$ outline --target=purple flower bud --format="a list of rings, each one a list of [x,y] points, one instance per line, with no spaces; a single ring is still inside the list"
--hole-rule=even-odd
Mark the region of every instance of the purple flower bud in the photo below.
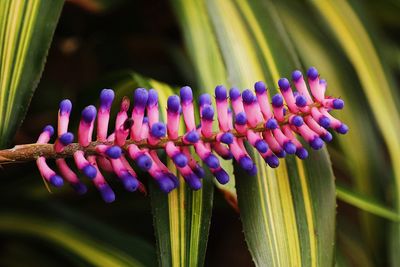
[[[115,94],[113,90],[111,89],[103,89],[100,94],[100,105],[101,107],[106,109],[110,109],[115,96]]]
[[[229,175],[222,169],[219,170],[214,173],[214,174],[217,180],[220,184],[225,184],[229,182]]]
[[[283,78],[279,80],[278,83],[279,88],[283,91],[287,91],[290,87],[290,84],[288,80],[289,79]]]
[[[94,179],[96,177],[97,173],[97,172],[96,168],[89,164],[90,165],[86,165],[82,170],[82,171],[85,175],[86,176],[90,179]]]
[[[152,161],[150,157],[145,154],[142,154],[136,158],[135,161],[139,168],[143,170],[144,171],[148,171],[151,167],[152,165]]]
[[[245,89],[242,93],[242,98],[244,103],[249,105],[250,104],[254,103],[256,100],[256,98],[252,91],[248,89]]]
[[[230,89],[229,94],[231,100],[234,100],[238,99],[241,95],[240,90],[234,87]]]
[[[347,133],[349,129],[347,125],[342,123],[340,126],[335,129],[338,133],[342,134],[346,134]]]
[[[239,125],[245,125],[247,123],[247,119],[246,114],[245,112],[241,112],[237,114],[236,113],[235,122],[236,123]]]
[[[167,106],[168,112],[174,113],[178,113],[180,109],[180,100],[178,96],[177,95],[173,95],[169,97],[167,101]]]
[[[302,77],[302,75],[301,71],[297,70],[295,70],[292,74],[292,80],[296,82]]]
[[[66,146],[72,143],[74,139],[74,135],[72,133],[68,132],[63,134],[59,137],[59,141],[65,146]]]
[[[180,89],[180,96],[182,103],[189,103],[193,101],[193,94],[192,90],[189,86],[185,86]]]
[[[314,79],[318,78],[319,75],[317,69],[314,67],[310,67],[307,72],[307,75],[310,80],[316,80]]]
[[[188,160],[186,156],[182,153],[179,153],[175,154],[172,158],[173,162],[179,167],[184,167],[188,164]]]
[[[306,159],[308,156],[308,152],[305,148],[301,147],[296,150],[296,155],[301,159]]]
[[[279,94],[277,94],[273,96],[272,99],[272,104],[273,106],[279,108],[277,107],[282,107],[283,105],[283,99],[281,95]]]
[[[192,130],[194,131],[191,131],[186,134],[185,133],[185,138],[184,138],[186,142],[191,143],[195,143],[199,141],[200,137],[197,131],[196,130]]]
[[[276,119],[272,118],[271,118],[266,122],[265,127],[268,129],[273,130],[277,128],[278,128],[278,123]]]
[[[76,182],[78,183],[71,183],[71,186],[77,194],[82,195],[86,193],[87,192],[87,188],[86,185],[80,182]]]
[[[295,154],[296,152],[296,147],[293,143],[289,141],[289,142],[284,143],[284,146],[283,146],[286,153],[291,154]]]
[[[57,175],[52,175],[54,176],[51,176],[49,181],[53,186],[58,188],[63,186],[64,183],[62,178],[61,177]]]
[[[48,125],[43,128],[43,132],[48,132],[49,136],[51,137],[54,133],[54,128],[50,125]]]
[[[255,144],[256,149],[261,153],[263,153],[267,152],[268,148],[268,147],[267,143],[263,140],[258,140]]]
[[[282,158],[286,157],[286,152],[283,150],[279,150],[281,151],[275,152],[275,154],[278,158]]]
[[[232,133],[228,132],[225,133],[221,136],[220,141],[225,144],[232,144],[234,137]]]
[[[195,190],[199,190],[202,186],[202,184],[200,180],[196,175],[193,174],[186,177],[185,176],[186,180],[186,181],[191,189],[197,191]]]
[[[261,94],[265,92],[266,90],[266,86],[264,82],[260,81],[256,82],[254,86],[255,90],[255,91],[257,94]]]
[[[297,115],[293,117],[291,121],[291,122],[294,126],[299,127],[302,125],[303,125],[304,122],[302,117]]]
[[[336,109],[343,109],[344,105],[344,101],[341,99],[337,99],[333,100],[333,108]]]
[[[252,176],[256,175],[258,170],[257,169],[256,165],[254,163],[252,167],[252,168],[246,172],[251,176]]]
[[[214,155],[210,153],[205,159],[204,161],[206,165],[210,168],[214,168],[214,169],[219,167],[220,165],[218,158]]]
[[[161,122],[157,122],[159,123],[154,123],[151,128],[151,132],[152,136],[157,137],[155,138],[160,138],[166,136],[166,134],[167,130],[165,124]]]
[[[307,100],[304,96],[300,95],[299,94],[296,98],[296,105],[299,107],[305,107],[307,104]]]
[[[214,110],[212,106],[207,104],[206,103],[203,107],[202,112],[202,118],[206,119],[204,120],[209,120],[209,121],[213,120],[214,112]]]
[[[92,105],[88,106],[82,111],[82,118],[86,123],[90,123],[95,119],[97,111],[95,107]]]
[[[203,168],[199,165],[197,165],[193,170],[193,171],[199,179],[200,178],[204,178],[205,176],[205,172]]]
[[[252,160],[248,156],[244,156],[240,158],[239,161],[240,166],[245,170],[248,171],[252,169],[254,164]]]
[[[148,99],[148,91],[144,88],[137,88],[134,92],[134,107],[136,107],[142,109],[146,106]]]
[[[322,148],[324,144],[323,140],[321,138],[317,137],[315,137],[310,143],[310,145],[313,149],[318,150]]]
[[[118,146],[112,146],[108,148],[105,152],[105,153],[108,157],[113,159],[117,159],[122,155],[122,151],[120,147]]]
[[[272,168],[277,168],[279,165],[279,161],[278,157],[274,155],[270,155],[265,158],[266,163]]]
[[[320,136],[324,142],[328,142],[332,141],[333,137],[332,134],[327,131],[325,135],[321,136]]]
[[[227,97],[227,92],[226,88],[222,85],[220,85],[215,88],[215,92],[216,100],[219,101],[225,101]]]
[[[68,114],[70,113],[72,108],[72,104],[70,100],[68,99],[66,99],[61,101],[59,107],[61,115]]]
[[[211,96],[210,95],[205,93],[206,94],[201,94],[199,97],[199,105],[202,106],[206,105],[210,105],[212,104],[211,100]]]
[[[134,192],[138,188],[139,184],[138,180],[130,174],[128,172],[122,177],[121,178],[121,182],[122,182],[125,189],[126,190],[130,192]]]
[[[156,106],[154,105],[158,104],[158,94],[156,90],[155,89],[151,89],[148,91],[148,95],[147,106],[151,107],[152,106]]]
[[[325,116],[321,116],[318,121],[319,125],[320,125],[325,128],[329,128],[330,124],[330,120],[329,118]]]
[[[99,186],[98,190],[99,190],[101,195],[103,199],[106,203],[110,203],[114,201],[115,201],[115,194],[111,188],[106,184],[102,184],[104,185]]]

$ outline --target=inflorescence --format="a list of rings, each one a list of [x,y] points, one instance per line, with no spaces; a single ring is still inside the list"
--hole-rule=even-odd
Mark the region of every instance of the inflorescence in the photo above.
[[[110,112],[115,92],[109,88],[101,91],[98,111],[92,104],[83,109],[78,131],[78,147],[72,154],[76,166],[81,173],[92,181],[106,202],[113,202],[116,196],[99,169],[115,174],[128,192],[143,188],[128,158],[132,160],[139,169],[148,173],[158,184],[162,191],[169,192],[179,186],[179,180],[159,158],[156,150],[163,149],[191,189],[198,190],[202,185],[201,179],[206,175],[203,168],[192,155],[193,150],[215,177],[219,183],[224,184],[230,180],[227,172],[221,167],[218,155],[225,160],[234,159],[242,169],[250,175],[257,174],[257,168],[246,150],[244,140],[256,149],[270,167],[275,168],[279,165],[279,158],[283,158],[288,154],[294,154],[301,159],[306,159],[309,154],[295,136],[300,136],[315,150],[322,149],[324,142],[332,141],[332,134],[326,129],[330,128],[343,135],[348,131],[348,127],[329,113],[332,109],[341,109],[345,106],[343,100],[325,96],[327,85],[326,81],[320,78],[316,69],[312,67],[306,72],[311,95],[300,71],[294,71],[292,75],[293,84],[297,90],[293,91],[287,78],[279,79],[278,85],[281,93],[272,96],[271,106],[266,86],[261,80],[254,85],[255,93],[248,89],[241,92],[236,88],[226,89],[222,84],[215,88],[216,111],[212,104],[212,97],[208,94],[201,94],[198,100],[200,124],[196,126],[193,94],[191,88],[187,86],[180,88],[180,96],[174,94],[168,98],[166,123],[160,121],[159,112],[158,95],[156,90],[139,88],[134,91],[132,112],[128,113],[130,102],[128,97],[123,98],[116,118],[114,131],[108,135]],[[42,177],[53,186],[61,187],[66,179],[78,194],[83,194],[88,190],[62,157],[55,160],[60,176],[47,165],[45,156],[39,156],[36,162]],[[55,153],[59,153],[73,145],[74,135],[67,130],[72,106],[70,100],[63,100],[59,105],[57,138],[54,144]],[[38,144],[47,144],[55,131],[52,126],[46,126],[38,139]],[[181,114],[186,127],[184,136],[178,136]],[[92,142],[92,136],[97,115],[97,140]],[[217,117],[219,132],[213,132],[213,120]],[[95,153],[87,153],[86,148],[94,146]]]

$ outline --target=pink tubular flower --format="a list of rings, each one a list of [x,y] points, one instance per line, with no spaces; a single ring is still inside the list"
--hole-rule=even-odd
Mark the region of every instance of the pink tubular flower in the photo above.
[[[97,188],[105,202],[115,201],[115,194],[100,171],[113,172],[127,191],[145,190],[134,169],[147,172],[166,194],[179,186],[179,179],[161,160],[156,150],[163,151],[176,167],[177,172],[194,191],[202,188],[202,180],[205,176],[205,171],[200,163],[195,160],[193,150],[219,183],[224,184],[230,180],[227,172],[221,168],[219,156],[226,160],[234,158],[238,165],[250,175],[257,174],[257,167],[246,149],[245,142],[249,142],[270,167],[275,168],[279,166],[279,159],[292,154],[301,159],[308,158],[308,152],[297,138],[302,137],[314,150],[322,149],[324,142],[330,142],[333,137],[329,130],[332,129],[341,135],[347,133],[348,127],[330,114],[331,109],[340,110],[345,106],[343,100],[325,96],[327,82],[320,78],[318,71],[312,67],[307,72],[307,83],[300,71],[293,71],[292,76],[293,87],[287,78],[283,78],[278,81],[279,93],[270,98],[266,84],[260,81],[255,83],[254,90],[246,89],[242,92],[236,88],[227,89],[222,84],[215,88],[215,107],[213,107],[211,94],[203,94],[198,98],[199,120],[200,124],[196,127],[195,111],[196,107],[192,89],[187,86],[181,88],[179,94],[170,96],[167,100],[166,115],[166,122],[160,121],[160,108],[157,90],[140,88],[134,91],[132,113],[128,113],[130,102],[129,98],[124,97],[121,102],[120,109],[115,118],[114,132],[108,133],[111,107],[115,95],[112,89],[101,90],[98,112],[94,106],[88,106],[83,110],[78,132],[79,147],[75,145],[72,153],[76,166]],[[63,178],[80,194],[84,194],[87,189],[78,176],[69,167],[64,158],[57,158],[56,163],[61,175],[60,176],[48,166],[44,157],[37,157],[37,166],[43,178],[55,187],[63,186]],[[67,131],[72,105],[69,100],[63,100],[59,105],[57,138],[53,147],[56,153],[60,153],[68,149],[74,138],[73,134]],[[47,144],[55,131],[51,126],[46,126],[36,143]],[[185,124],[184,135],[179,136],[179,126],[182,118]],[[96,141],[92,141],[93,131],[97,115]],[[217,133],[213,129],[215,118],[219,129]]]

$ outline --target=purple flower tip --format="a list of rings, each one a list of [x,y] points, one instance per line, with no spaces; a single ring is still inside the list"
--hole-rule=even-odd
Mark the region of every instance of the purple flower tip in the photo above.
[[[59,141],[65,146],[68,145],[72,143],[74,139],[74,135],[70,132],[68,132],[63,134],[59,137]]]
[[[281,95],[279,94],[275,94],[272,98],[272,103],[273,107],[274,107],[278,108],[283,106],[283,99]]]
[[[289,89],[290,88],[290,84],[288,80],[289,79],[283,78],[279,80],[278,83],[279,88],[283,91],[285,91]]]
[[[340,126],[335,129],[338,133],[342,134],[346,134],[347,133],[349,129],[347,125],[342,123]]]
[[[158,180],[158,183],[160,188],[163,192],[168,193],[172,191],[175,187],[175,185],[171,179],[167,176],[166,175],[164,176]]]
[[[201,180],[195,175],[193,174],[186,177],[185,178],[186,181],[191,189],[196,191],[200,189],[201,189],[202,185]]]
[[[341,99],[337,99],[333,100],[333,108],[336,109],[343,109],[344,105],[344,101]]]
[[[205,159],[204,161],[206,165],[210,168],[214,168],[214,169],[219,167],[220,165],[220,163],[218,159],[215,155],[211,154],[209,154]]]
[[[136,158],[135,161],[139,168],[143,170],[144,171],[148,171],[151,167],[152,165],[152,161],[150,157],[145,154],[142,154]]]
[[[314,67],[310,67],[307,72],[307,75],[310,80],[316,80],[314,79],[318,78],[319,75],[317,69]]]
[[[169,97],[168,96],[167,105],[168,112],[177,113],[180,111],[180,99],[177,95],[173,95]]]
[[[235,119],[235,123],[239,125],[245,125],[247,122],[247,118],[245,112],[238,112],[240,113],[236,114]]]
[[[307,104],[307,100],[304,96],[300,95],[299,94],[296,98],[296,105],[299,107],[305,107]]]
[[[213,120],[214,112],[214,110],[212,106],[208,104],[205,104],[203,107],[201,116],[206,120],[210,120],[209,121]]]
[[[322,148],[324,144],[323,140],[321,138],[317,137],[315,137],[310,143],[310,145],[313,149],[318,150]]]
[[[83,173],[90,179],[94,179],[96,177],[97,173],[97,172],[96,168],[89,164],[90,165],[85,166],[82,170]]]
[[[267,152],[268,148],[268,147],[267,143],[263,140],[258,140],[255,144],[256,149],[261,153],[263,153]]]
[[[299,81],[302,76],[302,75],[301,71],[297,70],[295,70],[292,74],[292,80],[296,82]]]
[[[328,128],[330,125],[330,120],[329,118],[325,116],[321,116],[318,121],[319,125],[320,125],[325,128]]]
[[[257,167],[254,163],[252,167],[252,168],[246,172],[251,176],[252,176],[256,175],[258,170],[257,171]]]
[[[161,122],[156,122],[158,123],[154,123],[151,128],[151,133],[154,137],[159,138],[163,137],[165,136],[167,131],[166,126],[165,124]]]
[[[69,114],[70,113],[72,108],[72,104],[70,100],[69,99],[65,99],[61,101],[59,106],[60,112],[62,115],[67,114]]]
[[[174,184],[174,188],[177,188],[179,185],[179,180],[176,176],[171,173],[168,173],[166,174],[173,183]]]
[[[239,89],[235,87],[234,87],[230,89],[229,94],[231,100],[235,100],[239,98],[241,95],[241,93]]]
[[[206,105],[210,105],[212,104],[211,100],[211,96],[209,94],[205,93],[206,94],[201,94],[199,97],[199,105],[202,106]]]
[[[49,136],[51,137],[54,133],[54,128],[50,125],[48,125],[43,128],[43,132],[48,132]]]
[[[197,166],[193,169],[193,171],[196,175],[196,176],[200,178],[204,178],[205,176],[205,172],[203,168],[199,165],[195,165]]]
[[[197,131],[195,130],[190,131],[188,134],[185,135],[186,138],[185,138],[187,142],[191,143],[195,143],[199,141],[200,137]]]
[[[111,188],[106,184],[103,184],[98,188],[103,199],[106,203],[110,203],[114,201],[115,201],[115,194]]]
[[[80,182],[76,182],[78,183],[72,183],[71,186],[77,194],[82,195],[86,193],[87,192],[87,188],[86,185]]]
[[[225,101],[227,97],[227,90],[224,85],[219,85],[215,88],[215,92],[216,100],[219,101]]]
[[[266,122],[265,127],[268,129],[273,130],[277,128],[278,128],[278,123],[276,119],[272,118],[271,118]]]
[[[264,94],[262,93],[266,92],[266,86],[264,82],[260,81],[256,82],[254,86],[256,94]]]
[[[280,151],[275,153],[275,154],[278,158],[282,158],[286,157],[286,153],[283,149],[281,150]]]
[[[245,89],[242,93],[242,97],[244,104],[249,104],[247,105],[254,103],[256,100],[256,98],[252,91],[249,89]]]
[[[148,91],[144,88],[137,88],[134,92],[134,107],[137,107],[142,109],[146,106],[148,99]]]
[[[293,143],[289,141],[289,142],[284,143],[284,149],[287,154],[295,154],[296,152],[296,147]]]
[[[250,171],[253,167],[254,164],[250,157],[246,156],[244,156],[239,159],[239,163],[242,168],[247,171]]]
[[[302,125],[303,125],[304,122],[302,117],[297,115],[293,117],[291,121],[291,122],[294,126],[299,127]]]
[[[330,132],[326,132],[326,134],[322,136],[320,136],[321,138],[324,142],[328,142],[332,141],[333,137],[331,133]]]
[[[192,90],[189,86],[185,86],[180,89],[180,97],[182,101],[182,103],[189,103],[193,101],[193,94]]]
[[[113,90],[111,89],[103,89],[100,94],[100,105],[101,107],[106,109],[110,109],[115,96],[115,94]]]
[[[112,146],[105,151],[105,152],[108,157],[113,159],[117,159],[121,156],[122,152],[121,148],[118,146]]]
[[[266,157],[265,160],[266,162],[271,168],[275,168],[279,166],[279,160],[277,156],[273,155]]]
[[[63,186],[64,183],[62,178],[61,177],[57,175],[52,175],[54,176],[51,176],[49,181],[53,186],[58,188]]]
[[[324,85],[326,88],[327,84],[327,81],[324,79],[320,79],[319,83],[322,85]]]
[[[216,178],[220,184],[225,184],[229,182],[229,175],[222,169],[219,170],[214,173],[214,174]]]
[[[228,132],[224,133],[221,137],[220,141],[225,144],[229,144],[228,145],[233,143],[233,141],[234,137],[232,133]]]
[[[172,158],[173,162],[179,167],[181,167],[181,168],[186,166],[188,162],[188,160],[186,156],[182,153],[179,153],[175,154]]]
[[[138,180],[130,174],[128,173],[126,173],[122,178],[121,180],[125,189],[126,190],[130,192],[134,192],[138,188],[139,184]]]
[[[95,107],[92,105],[88,106],[82,111],[82,119],[87,123],[91,123],[95,119],[97,111]]]
[[[296,155],[301,159],[306,159],[308,156],[308,152],[305,148],[301,147],[296,150]]]
[[[155,89],[151,89],[148,91],[148,95],[147,106],[151,107],[156,105],[157,103],[158,105],[158,94],[156,90]]]

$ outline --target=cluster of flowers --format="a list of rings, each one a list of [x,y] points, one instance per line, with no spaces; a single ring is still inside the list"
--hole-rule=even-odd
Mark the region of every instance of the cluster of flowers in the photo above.
[[[91,105],[83,109],[78,132],[78,141],[81,148],[72,155],[77,168],[95,184],[105,202],[114,202],[115,196],[99,169],[114,173],[127,191],[134,191],[143,186],[127,158],[132,159],[138,168],[149,173],[159,185],[162,191],[169,192],[179,186],[179,180],[158,157],[156,147],[162,147],[188,185],[195,191],[202,187],[201,179],[205,176],[204,170],[191,153],[191,147],[219,182],[223,185],[229,181],[229,176],[221,166],[216,154],[225,159],[234,159],[250,175],[256,175],[257,168],[245,148],[244,140],[254,147],[270,167],[274,168],[279,165],[279,159],[293,153],[302,160],[309,156],[307,151],[296,138],[296,134],[301,136],[314,150],[322,149],[324,142],[332,141],[332,134],[326,129],[331,128],[342,135],[348,131],[348,127],[330,114],[330,110],[343,108],[344,102],[340,99],[325,96],[327,84],[319,75],[315,68],[310,68],[307,73],[308,83],[311,95],[300,71],[293,71],[292,80],[297,90],[293,91],[287,78],[280,79],[278,85],[281,93],[273,96],[270,104],[266,86],[262,81],[255,83],[255,94],[249,88],[241,92],[236,88],[228,90],[222,85],[215,87],[216,112],[213,106],[210,94],[202,94],[198,100],[200,124],[196,127],[192,89],[187,86],[180,89],[180,96],[174,94],[167,99],[167,123],[160,122],[159,115],[158,95],[156,90],[139,88],[134,91],[132,113],[128,115],[130,101],[128,97],[123,98],[115,122],[114,132],[109,135],[108,131],[111,105],[114,99],[114,92],[110,89],[102,89],[98,110]],[[64,158],[55,159],[61,177],[46,164],[46,157],[38,157],[37,165],[43,178],[55,187],[61,187],[65,178],[79,194],[84,194],[87,189],[67,164]],[[59,108],[57,139],[54,144],[54,151],[60,152],[74,141],[74,135],[67,131],[72,104],[69,100],[62,100]],[[97,124],[96,155],[85,155],[85,147],[92,145],[92,136],[97,113]],[[53,127],[47,125],[36,143],[48,143],[54,132]],[[183,137],[178,134],[182,114],[186,128]],[[219,129],[218,133],[213,132],[213,121],[216,113]]]

